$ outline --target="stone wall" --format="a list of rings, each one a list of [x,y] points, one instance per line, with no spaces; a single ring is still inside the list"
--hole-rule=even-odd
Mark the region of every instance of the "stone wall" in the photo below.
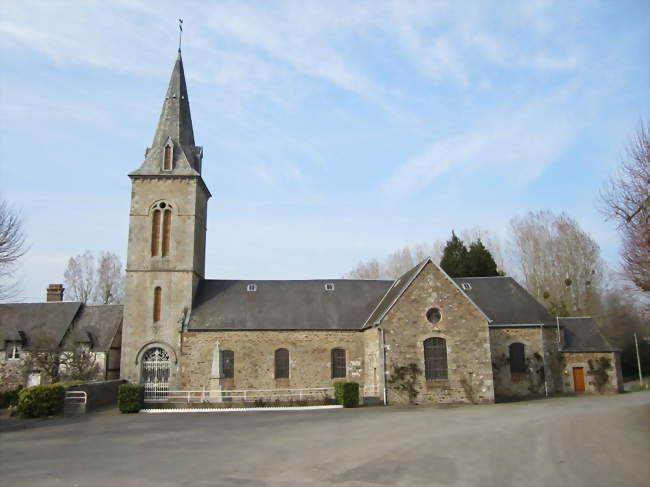
[[[614,393],[623,391],[623,382],[620,363],[620,354],[617,352],[563,352],[564,364],[563,376],[564,378],[563,385],[565,392],[574,392],[573,371],[573,367],[582,367],[584,371],[585,392],[592,393]],[[612,368],[607,371],[608,377],[608,381],[599,392],[590,364],[590,360],[593,367],[597,367],[596,361],[601,358],[609,359]]]
[[[540,395],[562,391],[559,380],[560,372],[559,357],[557,351],[557,335],[554,327],[541,328],[536,326],[528,327],[502,327],[490,329],[490,337],[494,382],[495,395],[504,397],[515,396]],[[511,374],[510,366],[509,347],[512,343],[523,343],[524,345],[527,372],[522,374]]]
[[[342,348],[346,350],[347,376],[344,380],[357,381],[362,389],[364,385],[364,365],[366,353],[363,333],[358,331],[334,331],[216,331],[186,332],[182,334],[180,377],[179,384],[181,390],[199,390],[211,388],[211,375],[214,350],[218,341],[220,350],[232,350],[234,354],[234,380],[227,382],[227,388],[241,390],[332,387],[333,381],[331,377],[331,349]],[[290,356],[290,379],[275,380],[274,375],[275,351],[280,348],[288,349]]]
[[[108,381],[100,381],[74,385],[65,387],[65,391],[85,391],[87,395],[86,411],[106,407],[116,406],[119,386],[127,381],[121,380],[110,380]]]
[[[7,360],[5,358],[6,351],[0,351],[0,392],[16,389],[19,386],[24,386],[26,379],[26,375],[24,372],[23,363],[23,359]]]
[[[414,362],[422,371],[416,382],[418,392],[417,403],[494,402],[494,397],[488,324],[487,318],[435,264],[429,262],[384,318],[379,326],[385,330],[387,371],[393,375],[396,366],[407,366]],[[427,381],[424,375],[424,340],[437,336],[446,340],[448,373],[448,380]],[[388,384],[388,404],[407,403],[410,399],[394,384]],[[442,316],[440,322],[434,325],[427,320],[426,313],[432,307],[440,308]]]

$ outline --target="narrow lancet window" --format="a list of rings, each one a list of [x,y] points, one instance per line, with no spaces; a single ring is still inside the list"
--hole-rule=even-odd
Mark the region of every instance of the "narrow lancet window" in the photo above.
[[[171,235],[171,221],[172,215],[170,210],[165,210],[163,216],[163,229],[162,252],[163,257],[169,256]]]
[[[163,169],[166,171],[171,171],[172,169],[172,165],[173,147],[170,145],[166,146],[165,147],[164,154],[164,158]]]
[[[279,349],[275,351],[275,379],[289,379],[289,351],[286,349]]]
[[[161,287],[156,287],[154,291],[153,315],[153,322],[155,323],[159,322],[161,318],[162,298],[162,291]]]
[[[160,232],[161,214],[161,210],[154,210],[152,220],[152,228],[151,251],[151,256],[159,256],[160,240]]]

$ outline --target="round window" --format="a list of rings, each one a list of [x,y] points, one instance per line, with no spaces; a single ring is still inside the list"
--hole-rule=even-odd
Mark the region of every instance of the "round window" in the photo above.
[[[427,311],[426,316],[427,320],[431,323],[433,324],[437,324],[441,319],[441,312],[439,308],[432,308]]]

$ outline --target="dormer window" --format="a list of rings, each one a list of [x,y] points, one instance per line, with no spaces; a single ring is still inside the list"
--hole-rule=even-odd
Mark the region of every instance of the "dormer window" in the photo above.
[[[7,359],[12,360],[17,360],[21,358],[22,344],[19,342],[8,342],[6,351],[7,355]]]
[[[172,169],[173,153],[173,147],[171,143],[169,143],[165,146],[164,151],[163,170],[165,171],[171,171]]]
[[[325,286],[325,291],[334,291],[334,284],[332,283],[326,283]]]
[[[466,290],[471,290],[472,288],[470,283],[462,283],[461,287],[463,288],[461,289],[468,291]]]
[[[246,289],[248,293],[249,292],[256,292],[257,290],[257,285],[255,284],[248,284]]]

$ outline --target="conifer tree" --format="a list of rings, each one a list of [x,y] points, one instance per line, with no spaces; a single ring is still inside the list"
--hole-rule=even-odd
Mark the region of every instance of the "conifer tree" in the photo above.
[[[479,237],[479,239],[471,244],[468,251],[465,265],[466,277],[487,277],[500,275],[497,268],[497,265],[491,253],[483,244]]]
[[[452,238],[446,243],[440,263],[440,267],[451,277],[462,277],[467,276],[467,262],[468,250],[462,241],[452,232]]]

